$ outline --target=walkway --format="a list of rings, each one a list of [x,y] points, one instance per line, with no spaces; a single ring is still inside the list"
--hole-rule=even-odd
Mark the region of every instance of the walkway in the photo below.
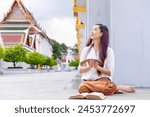
[[[75,95],[73,94],[77,93],[77,87],[81,80],[80,81],[80,77],[76,77],[77,72],[50,72],[46,73],[42,73],[24,74],[7,74],[0,76],[0,99],[5,99],[22,100],[20,99],[27,100],[52,100],[66,100],[71,95]],[[134,100],[142,100],[150,99],[150,88],[137,88],[136,91],[136,93],[128,94],[118,94],[113,96],[109,96],[105,99],[108,100],[112,100],[110,99],[117,100],[125,99]]]

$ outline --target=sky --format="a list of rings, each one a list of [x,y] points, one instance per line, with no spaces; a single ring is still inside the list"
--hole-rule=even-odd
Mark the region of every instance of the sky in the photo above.
[[[60,43],[64,43],[68,46],[73,46],[77,41],[76,36],[75,25],[75,21],[73,15],[72,6],[73,8],[73,0],[22,0],[22,1],[25,6],[33,15],[35,19],[46,32],[49,37],[53,39],[54,39]],[[0,0],[0,22],[2,19],[4,14],[6,14],[10,8],[13,2],[13,0]]]

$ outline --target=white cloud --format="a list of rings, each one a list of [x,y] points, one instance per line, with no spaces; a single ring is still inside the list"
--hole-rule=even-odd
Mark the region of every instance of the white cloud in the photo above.
[[[10,0],[0,0],[0,21],[1,21],[5,13],[6,14],[7,13],[12,3],[12,1]]]
[[[61,43],[64,43],[70,46],[73,46],[76,42],[76,32],[74,26],[75,26],[74,21],[73,19],[69,18],[54,18],[50,20],[42,23],[44,24],[42,25],[46,25],[43,27],[46,27],[47,31],[46,31],[48,35],[57,41]]]

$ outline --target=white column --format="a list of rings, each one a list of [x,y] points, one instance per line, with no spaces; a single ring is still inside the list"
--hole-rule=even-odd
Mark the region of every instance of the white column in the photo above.
[[[32,35],[31,34],[32,40],[32,42],[30,47],[32,48],[34,43],[35,37],[36,34]]]
[[[29,29],[28,29],[23,32],[25,32],[25,36],[24,40],[23,45],[24,46],[27,40],[27,36],[28,36]]]
[[[1,35],[1,31],[0,33],[0,46],[4,47],[3,41]]]

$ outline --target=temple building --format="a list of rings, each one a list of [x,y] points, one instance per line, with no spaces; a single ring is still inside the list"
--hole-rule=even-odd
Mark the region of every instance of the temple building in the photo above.
[[[43,54],[43,55],[50,56],[52,55],[52,51],[51,40],[37,23],[33,16],[23,4],[21,0],[14,0],[14,1],[8,13],[5,15],[0,23],[0,35],[2,39],[3,45],[6,47],[13,45],[19,44],[23,45],[23,47],[32,52],[39,52]]]
[[[79,51],[81,51],[84,46],[85,48],[85,44],[87,40],[90,36],[89,35],[92,28],[95,24],[99,24],[99,23],[103,24],[107,26],[109,30],[109,37],[110,41],[109,46],[114,49],[115,57],[115,71],[113,80],[118,84],[126,84],[138,87],[150,87],[150,77],[149,79],[150,74],[149,70],[150,60],[150,56],[149,52],[150,48],[150,35],[149,31],[150,21],[150,6],[149,8],[150,1],[148,0],[74,0],[74,2],[73,11],[76,22],[75,27],[76,27]]]
[[[1,22],[0,23],[0,36],[1,42],[4,47],[7,47],[12,46],[17,44],[21,44],[23,47],[32,52],[38,52],[44,55],[51,57],[52,55],[52,49],[51,40],[47,35],[45,31],[39,26],[33,16],[29,11],[24,5],[21,0],[14,0],[9,11],[4,16]]]

